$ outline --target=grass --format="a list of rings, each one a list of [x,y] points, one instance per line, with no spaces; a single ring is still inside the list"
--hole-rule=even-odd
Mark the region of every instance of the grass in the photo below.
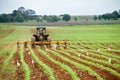
[[[105,42],[110,43],[114,42],[118,42],[120,41],[119,37],[120,39],[120,25],[93,25],[91,26],[72,26],[74,27],[67,26],[55,28],[51,28],[48,30],[53,38],[54,39],[59,40],[63,40],[67,39],[69,40],[73,40],[77,42],[79,42],[79,40],[84,41],[94,42],[99,43],[103,43]]]

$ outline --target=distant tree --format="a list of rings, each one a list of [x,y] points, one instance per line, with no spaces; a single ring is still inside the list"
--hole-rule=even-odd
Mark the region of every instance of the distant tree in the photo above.
[[[0,22],[5,22],[4,19],[3,15],[0,15]]]
[[[47,14],[46,16],[45,14],[42,18],[43,20],[47,20],[48,18]]]
[[[54,15],[50,15],[50,16],[45,15],[41,18],[44,20],[47,20],[47,22],[57,22],[61,19],[60,18]]]
[[[0,22],[10,22],[11,20],[11,15],[9,14],[1,14],[0,17]]]
[[[112,14],[111,17],[112,19],[117,20],[118,18],[116,15]]]
[[[98,19],[101,20],[102,18],[101,14],[100,16],[99,14]]]
[[[54,16],[50,16],[52,20],[52,22],[56,22],[60,20],[59,19],[57,16],[53,15]]]
[[[97,20],[97,16],[95,14],[94,19],[95,20]]]
[[[42,22],[42,19],[38,17],[36,19],[37,22]]]
[[[16,17],[16,21],[19,22],[24,22],[24,19],[22,15],[17,15]]]
[[[117,20],[120,16],[119,12],[115,11],[111,12],[113,13],[107,13],[102,15],[102,17],[104,20],[108,20],[112,19]]]
[[[29,16],[28,14],[28,20],[36,20],[38,16],[36,15]]]
[[[29,20],[29,15],[25,12],[20,14],[24,17],[24,20],[27,21]]]
[[[111,13],[117,17],[119,16],[119,13],[116,11],[115,11]]]
[[[25,13],[25,8],[23,7],[19,7],[17,11],[19,11],[21,13]]]
[[[8,14],[7,17],[7,22],[11,22],[12,17],[11,14]]]
[[[74,17],[74,20],[77,21],[77,17]]]
[[[119,11],[119,19],[120,17],[120,9]]]
[[[50,16],[47,17],[47,22],[54,22],[53,18]]]
[[[120,14],[116,11],[113,11],[115,12],[111,12],[113,13],[111,14],[113,19],[116,20],[118,19],[119,15]]]
[[[12,14],[13,17],[16,17],[18,12],[17,10],[14,10]]]
[[[102,17],[105,21],[107,19],[106,14],[103,14]]]
[[[12,10],[14,11],[10,14],[1,14],[0,17],[0,22],[21,22],[29,20],[36,20],[37,16],[35,15],[35,11],[30,9],[26,10],[25,9],[24,7],[20,7],[20,8],[17,9],[19,10]]]
[[[68,14],[64,14],[62,20],[67,21],[69,21],[71,18],[72,17]]]
[[[108,20],[110,20],[112,16],[111,17],[111,13],[105,13],[107,14],[103,14],[103,17],[102,15],[103,19]]]

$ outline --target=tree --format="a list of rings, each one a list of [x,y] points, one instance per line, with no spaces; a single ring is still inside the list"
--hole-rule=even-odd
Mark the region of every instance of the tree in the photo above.
[[[36,19],[37,22],[42,22],[42,19],[38,17]]]
[[[69,21],[71,18],[72,17],[68,14],[64,14],[62,20],[67,21]]]
[[[120,17],[120,9],[119,11],[119,19]]]
[[[111,14],[113,19],[116,20],[118,19],[119,15],[120,14],[116,11],[113,11],[115,12],[111,12],[113,13]]]
[[[77,21],[77,17],[75,17],[74,20]]]
[[[97,20],[97,16],[95,14],[94,19],[95,20]]]
[[[16,17],[16,21],[19,22],[23,22],[24,20],[23,16],[21,15],[17,15]]]
[[[100,16],[99,14],[98,19],[101,20],[102,18],[101,14]]]
[[[16,17],[17,16],[17,12],[19,11],[15,10],[14,10],[12,14],[13,17]]]
[[[0,17],[0,22],[10,22],[11,20],[11,15],[9,14],[1,14]]]
[[[102,18],[106,20],[110,20],[111,19],[117,20],[120,16],[119,12],[115,11],[111,12],[113,13],[107,13],[102,15]]]
[[[57,16],[53,15],[54,16],[50,16],[50,17],[52,21],[50,22],[57,22],[59,19]]]
[[[44,20],[47,20],[48,19],[47,15],[45,15],[41,18]]]

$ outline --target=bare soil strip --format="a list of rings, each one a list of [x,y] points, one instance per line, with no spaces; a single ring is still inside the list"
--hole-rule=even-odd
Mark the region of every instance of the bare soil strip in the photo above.
[[[2,65],[4,61],[8,55],[4,55],[0,57],[0,70],[2,67]]]
[[[24,80],[24,73],[20,60],[20,54],[19,56],[20,52],[19,54],[20,49],[18,49],[14,56],[15,63],[13,64],[16,65],[16,69],[17,67],[16,71],[16,75],[15,79],[20,80],[22,80],[20,79]],[[21,65],[18,65],[19,64]]]
[[[59,53],[63,56],[69,58],[69,59],[78,63],[83,64],[91,68],[103,78],[106,80],[119,80],[120,78],[117,77],[111,74],[110,73],[110,72],[103,70],[100,69],[95,67],[81,62],[68,56],[64,55],[64,53]],[[70,52],[71,56],[75,56],[74,53],[71,53]],[[86,60],[85,58],[84,60]],[[92,62],[91,60],[90,62]],[[80,56],[80,58],[81,58],[81,57]]]
[[[114,55],[114,54],[120,56],[120,52],[108,51],[110,53]]]
[[[71,77],[65,72],[67,71],[65,71],[61,68],[55,64],[53,62],[49,61],[49,59],[39,53],[37,49],[33,49],[35,53],[39,58],[39,59],[51,68],[54,72],[55,76],[57,80],[71,80]]]
[[[52,53],[48,52],[49,56],[51,56],[51,58],[55,59],[55,60],[65,64],[72,68],[77,74],[77,76],[81,78],[81,80],[97,80],[96,77],[92,76],[86,71],[84,71],[78,68],[70,63],[67,62],[63,60],[58,57],[54,56]]]
[[[48,77],[44,72],[43,68],[40,66],[35,62],[34,61],[29,52],[28,48],[24,48],[24,58],[26,63],[27,63],[30,68],[31,72],[31,79],[29,80],[49,80]]]

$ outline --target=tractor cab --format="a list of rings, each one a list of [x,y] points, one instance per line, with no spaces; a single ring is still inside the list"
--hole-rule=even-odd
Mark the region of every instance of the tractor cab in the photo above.
[[[46,35],[46,27],[38,27],[35,29],[37,29],[37,33],[38,37],[40,35]]]
[[[46,35],[46,27],[36,27],[36,32],[37,30],[36,34],[32,35],[35,37],[35,41],[47,41],[47,37],[50,35]]]

